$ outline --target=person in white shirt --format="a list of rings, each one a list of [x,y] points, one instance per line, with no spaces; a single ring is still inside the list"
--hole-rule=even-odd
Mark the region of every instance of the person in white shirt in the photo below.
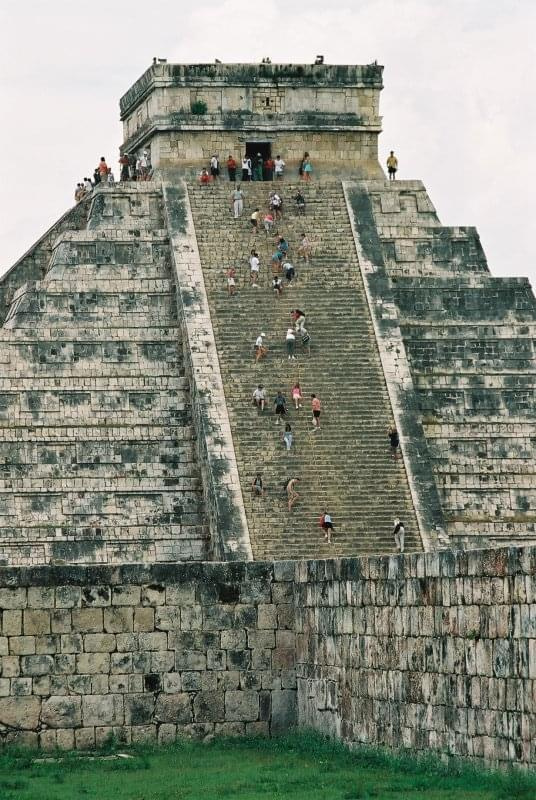
[[[87,193],[91,192],[93,188],[93,186],[89,178],[84,178],[84,188],[86,192]]]
[[[252,165],[251,160],[245,155],[241,162],[242,174],[242,180],[247,182],[251,180],[252,169]]]
[[[220,171],[219,166],[219,161],[217,156],[213,155],[210,160],[210,170],[213,180],[216,181]]]
[[[274,162],[275,171],[275,175],[276,179],[281,179],[283,176],[284,169],[286,165],[284,161],[278,154]]]
[[[288,357],[289,360],[296,360],[295,351],[295,345],[296,339],[294,330],[290,327],[288,327],[286,335],[286,345]]]
[[[258,288],[258,281],[260,266],[260,260],[257,251],[254,249],[252,249],[249,261],[250,267],[250,279],[251,285]]]
[[[266,335],[265,333],[260,333],[255,342],[255,361],[258,362],[266,356],[268,348],[266,346],[264,342]]]
[[[266,391],[263,385],[259,384],[252,394],[254,404],[259,408],[261,412],[264,411],[265,406],[266,402]]]

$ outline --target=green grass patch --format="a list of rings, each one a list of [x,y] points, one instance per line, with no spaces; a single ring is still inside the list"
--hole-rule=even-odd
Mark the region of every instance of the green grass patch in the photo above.
[[[273,739],[219,739],[206,744],[182,740],[165,747],[142,746],[129,748],[108,746],[105,751],[83,755],[76,753],[49,754],[8,748],[0,752],[0,800],[163,800],[277,800],[284,797],[294,800],[534,800],[536,796],[536,775],[512,771],[505,773],[490,772],[457,762],[444,763],[433,757],[413,757],[365,747],[350,751],[340,743],[306,732]],[[132,758],[109,758],[116,753],[128,753]]]

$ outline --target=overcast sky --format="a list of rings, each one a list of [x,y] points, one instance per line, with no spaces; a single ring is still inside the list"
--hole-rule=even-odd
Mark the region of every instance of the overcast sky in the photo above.
[[[174,62],[257,61],[267,55],[275,62],[312,62],[316,54],[324,54],[327,63],[370,63],[376,59],[385,66],[381,110],[385,123],[379,146],[382,163],[391,148],[398,153],[401,178],[422,179],[445,225],[477,225],[493,274],[528,276],[536,288],[536,269],[532,236],[536,171],[536,58],[535,54],[536,4],[533,0],[265,0],[187,0],[111,0],[0,0],[1,45],[0,56],[2,182],[0,192],[0,271],[6,270],[71,203],[75,182],[91,172],[102,154],[115,166],[121,139],[118,99],[158,55]]]

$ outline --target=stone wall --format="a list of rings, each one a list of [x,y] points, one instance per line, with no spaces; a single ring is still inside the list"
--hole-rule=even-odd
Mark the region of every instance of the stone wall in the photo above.
[[[516,762],[536,767],[536,548],[461,552],[446,551],[414,556],[297,563],[295,593],[299,722],[348,741],[406,747],[501,763]]]
[[[89,748],[104,741],[111,733],[124,742],[154,740],[165,742],[180,734],[203,738],[210,734],[265,734],[284,730],[295,723],[295,689],[292,587],[293,568],[271,564],[204,564],[86,568],[0,569],[0,607],[3,613],[0,640],[0,740],[46,747]]]
[[[353,742],[408,747],[495,762],[536,766],[536,547],[464,552],[446,551],[408,556],[270,563],[196,564],[110,567],[0,568],[1,631],[0,636],[0,737],[3,741],[66,747],[91,747],[113,733],[123,741],[169,740],[178,735],[277,733],[297,723]]]

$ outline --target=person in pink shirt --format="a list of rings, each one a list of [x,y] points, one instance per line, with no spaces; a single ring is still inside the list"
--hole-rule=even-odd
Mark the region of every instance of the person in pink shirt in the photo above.
[[[302,403],[303,397],[301,388],[299,382],[296,382],[293,386],[291,390],[291,395],[295,405],[296,410],[302,407]]]

